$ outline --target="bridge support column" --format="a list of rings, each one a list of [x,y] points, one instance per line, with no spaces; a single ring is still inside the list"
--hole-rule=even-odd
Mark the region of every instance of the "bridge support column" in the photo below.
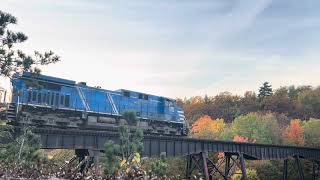
[[[210,174],[209,165],[212,166],[212,164],[208,162],[208,156],[207,152],[202,152],[198,154],[192,154],[187,156],[187,162],[186,175],[186,179],[189,180],[191,179],[192,174],[193,170],[197,169],[198,171],[203,173],[203,176],[205,180],[212,180],[212,174]]]
[[[312,167],[313,165],[312,170],[312,179],[315,180],[316,180],[315,166],[315,162],[313,160],[312,162]]]
[[[318,178],[319,178],[320,167],[320,163],[314,160],[315,161],[312,161],[313,166],[312,171],[312,179],[315,180]]]
[[[192,171],[193,171],[192,166],[192,155],[188,155],[187,157],[187,161],[186,174],[186,178],[187,180],[191,179]]]
[[[288,180],[288,159],[286,159],[284,160],[283,169],[283,180]]]
[[[246,169],[245,160],[242,153],[239,153],[240,164],[242,173],[242,180],[247,180],[248,178],[247,179],[247,174]]]
[[[209,178],[208,166],[207,161],[208,157],[208,153],[206,152],[202,152],[199,154],[201,154],[203,166],[203,173],[205,180],[209,180],[209,179],[211,180],[212,179],[211,175]]]
[[[186,179],[191,179],[191,177],[193,170],[197,169],[198,171],[203,173],[203,178],[207,180],[212,180],[215,175],[215,174],[219,174],[222,178],[226,180],[230,179],[229,175],[232,168],[232,167],[236,166],[242,170],[242,174],[244,174],[243,179],[246,180],[246,172],[245,170],[244,157],[241,166],[241,160],[239,163],[240,156],[237,154],[233,154],[235,156],[237,156],[237,158],[232,157],[232,155],[232,154],[226,153],[225,154],[225,158],[215,164],[213,161],[208,158],[208,156],[207,152],[202,152],[198,154],[192,154],[187,156],[187,158]],[[221,171],[222,167],[224,163],[225,161],[225,167],[224,171]],[[244,171],[242,168],[240,167],[244,167]],[[232,160],[232,165],[231,163]]]
[[[299,176],[299,180],[305,180],[305,178],[302,163],[301,165],[301,161],[299,157],[300,156],[295,156],[295,160],[298,168]]]
[[[225,179],[229,179],[229,174],[231,167],[230,166],[231,154],[227,153],[225,153]]]

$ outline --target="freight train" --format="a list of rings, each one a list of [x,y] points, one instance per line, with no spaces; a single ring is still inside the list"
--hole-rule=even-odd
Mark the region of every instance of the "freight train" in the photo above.
[[[123,89],[114,91],[103,89],[100,87],[90,87],[84,82],[80,82],[76,83],[75,81],[44,75],[37,75],[26,72],[22,74],[15,74],[11,80],[12,86],[12,96],[7,109],[7,118],[12,123],[17,125],[22,124],[26,124],[37,127],[67,128],[103,131],[117,131],[119,127],[123,124],[141,129],[146,133],[151,134],[185,136],[188,132],[188,124],[185,118],[183,110],[178,105],[174,99]],[[134,113],[138,120],[135,124],[130,123],[123,115],[128,112]]]

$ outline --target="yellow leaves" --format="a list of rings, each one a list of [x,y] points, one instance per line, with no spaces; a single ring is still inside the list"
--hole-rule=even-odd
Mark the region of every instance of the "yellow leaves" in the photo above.
[[[123,167],[126,163],[127,162],[126,159],[123,159],[120,163],[120,167]]]
[[[212,117],[206,115],[199,118],[192,126],[191,130],[192,134],[196,137],[203,138],[216,138],[223,130],[225,126],[224,120],[222,119],[218,119],[214,120],[210,118]]]
[[[47,157],[50,161],[51,159],[52,161],[53,157],[52,155],[48,155]]]
[[[132,162],[136,163],[140,163],[141,157],[139,153],[135,153],[134,157],[132,161]]]

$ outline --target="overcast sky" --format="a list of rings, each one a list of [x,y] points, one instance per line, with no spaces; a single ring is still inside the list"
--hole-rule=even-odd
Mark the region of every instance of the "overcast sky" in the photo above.
[[[98,85],[111,90],[123,88],[172,97],[180,97],[209,94],[214,95],[224,91],[242,95],[247,90],[257,91],[259,86],[265,81],[269,81],[274,88],[291,85],[320,85],[320,62],[319,58],[320,36],[320,0],[314,0],[171,0],[27,0],[0,0],[0,10],[14,14],[18,19],[18,25],[13,28],[23,31],[29,36],[29,40],[20,47],[29,52],[36,50],[52,50],[61,56],[61,63],[43,68],[43,74],[51,75],[78,81],[85,81],[90,85],[94,86]]]

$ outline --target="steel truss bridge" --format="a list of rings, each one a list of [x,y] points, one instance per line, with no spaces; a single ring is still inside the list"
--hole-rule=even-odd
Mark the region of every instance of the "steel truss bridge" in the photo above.
[[[311,161],[313,165],[313,179],[320,179],[320,149],[305,147],[259,144],[231,142],[227,141],[204,140],[198,139],[175,137],[145,135],[143,140],[144,146],[143,156],[152,157],[158,156],[164,151],[168,157],[183,156],[187,156],[186,179],[192,179],[191,173],[195,170],[201,172],[206,180],[213,179],[214,175],[218,174],[227,180],[230,179],[230,172],[237,167],[241,170],[242,175],[242,179],[247,179],[246,165],[245,160],[280,160],[284,162],[283,177],[284,180],[288,180],[288,159],[293,157],[298,168],[299,176],[300,180],[305,180],[302,159]],[[111,140],[115,143],[119,143],[119,137],[118,133],[103,132],[84,130],[56,129],[40,128],[36,128],[32,131],[41,136],[42,148],[47,149],[75,149],[78,157],[83,159],[87,150],[91,151],[90,156],[95,156],[104,150],[104,146],[107,141]],[[219,163],[215,163],[207,157],[210,152],[224,152],[224,159]],[[22,128],[17,128],[17,135],[22,133]],[[99,159],[94,157],[96,161]],[[223,171],[220,170],[223,166]]]

